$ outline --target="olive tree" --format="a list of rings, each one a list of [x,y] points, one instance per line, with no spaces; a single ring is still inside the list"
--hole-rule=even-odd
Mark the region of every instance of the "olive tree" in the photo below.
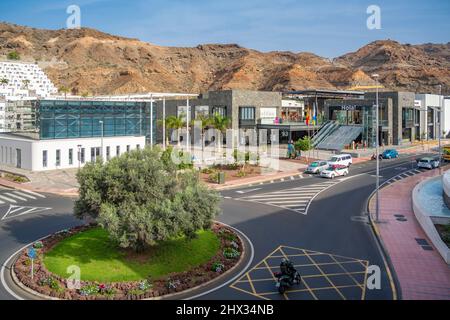
[[[101,160],[88,164],[78,172],[77,177],[80,185],[79,192],[79,198],[76,202],[74,212],[76,217],[82,219],[88,217],[95,220],[99,225],[107,230],[112,238],[123,248],[132,248],[136,251],[140,251],[161,241],[180,236],[184,236],[190,239],[195,237],[198,230],[210,228],[213,220],[219,212],[219,205],[220,199],[217,192],[209,189],[199,181],[198,175],[194,171],[177,172],[177,166],[166,159],[161,159],[162,151],[157,147],[129,152],[104,164]]]

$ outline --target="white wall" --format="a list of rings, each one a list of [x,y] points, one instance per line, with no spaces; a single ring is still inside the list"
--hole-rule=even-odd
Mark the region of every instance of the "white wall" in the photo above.
[[[40,171],[60,169],[76,168],[79,166],[78,155],[78,145],[85,149],[85,163],[80,166],[91,161],[91,148],[101,148],[101,138],[68,139],[52,140],[30,140],[13,137],[0,136],[0,153],[1,147],[8,148],[8,159],[5,158],[6,162],[1,163],[11,166],[16,166],[16,148],[21,149],[22,156],[21,158],[22,168],[33,171]],[[116,156],[116,147],[120,145],[120,154],[127,152],[127,146],[130,146],[130,150],[135,150],[139,144],[140,148],[145,148],[145,136],[139,137],[105,137],[103,140],[103,155],[106,160],[106,152],[108,145],[110,148],[111,159]],[[43,166],[43,152],[47,150],[47,167]],[[73,149],[73,161],[71,165],[69,162],[69,150]],[[60,150],[60,165],[57,167],[56,155],[58,150]],[[11,147],[13,151],[13,156],[12,161],[9,155]]]
[[[17,149],[21,150],[21,167],[24,168],[31,169],[32,165],[32,155],[31,153],[33,140],[14,138],[0,136],[0,164],[4,165],[16,167],[17,163]]]
[[[446,136],[449,135],[450,131],[450,97],[447,97],[444,101],[443,105],[444,105],[442,118],[443,118],[442,126],[442,130],[445,130],[446,134]]]

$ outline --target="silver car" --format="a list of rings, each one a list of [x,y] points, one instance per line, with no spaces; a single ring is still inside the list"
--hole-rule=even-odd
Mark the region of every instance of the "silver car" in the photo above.
[[[426,158],[419,159],[417,163],[417,166],[420,168],[432,169],[437,168],[440,166],[440,163],[438,159],[429,157],[424,157]]]
[[[315,161],[310,164],[305,171],[305,173],[318,174],[325,170],[329,167],[329,163],[326,161]]]

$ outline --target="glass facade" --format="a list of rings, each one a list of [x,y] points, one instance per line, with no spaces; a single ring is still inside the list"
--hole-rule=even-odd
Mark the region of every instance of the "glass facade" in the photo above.
[[[73,101],[51,100],[42,100],[37,102],[38,124],[40,135],[40,139],[44,140],[53,139],[80,138],[103,137],[126,136],[140,136],[144,135],[150,138],[150,102],[92,101]],[[155,141],[156,139],[156,108],[154,105],[153,112],[153,135]]]

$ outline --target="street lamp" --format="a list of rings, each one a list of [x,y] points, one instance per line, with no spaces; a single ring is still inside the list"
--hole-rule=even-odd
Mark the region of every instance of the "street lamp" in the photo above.
[[[442,161],[441,142],[441,131],[442,113],[442,108],[443,110],[442,101],[443,101],[442,96],[442,85],[439,85],[439,108],[438,112],[439,116],[439,130],[438,134],[439,156],[439,163],[443,162]]]
[[[378,74],[374,74],[371,76],[375,79],[376,83],[376,107],[375,105],[376,111],[376,218],[375,222],[377,223],[379,222],[379,218],[380,204],[379,200],[380,174],[380,168],[379,141],[379,96],[378,98],[379,92],[378,88],[379,84],[378,79],[379,79],[379,75]]]
[[[100,154],[103,160],[103,149],[104,145],[103,145],[104,129],[104,123],[101,119],[99,122],[99,123],[101,126],[101,152]]]

